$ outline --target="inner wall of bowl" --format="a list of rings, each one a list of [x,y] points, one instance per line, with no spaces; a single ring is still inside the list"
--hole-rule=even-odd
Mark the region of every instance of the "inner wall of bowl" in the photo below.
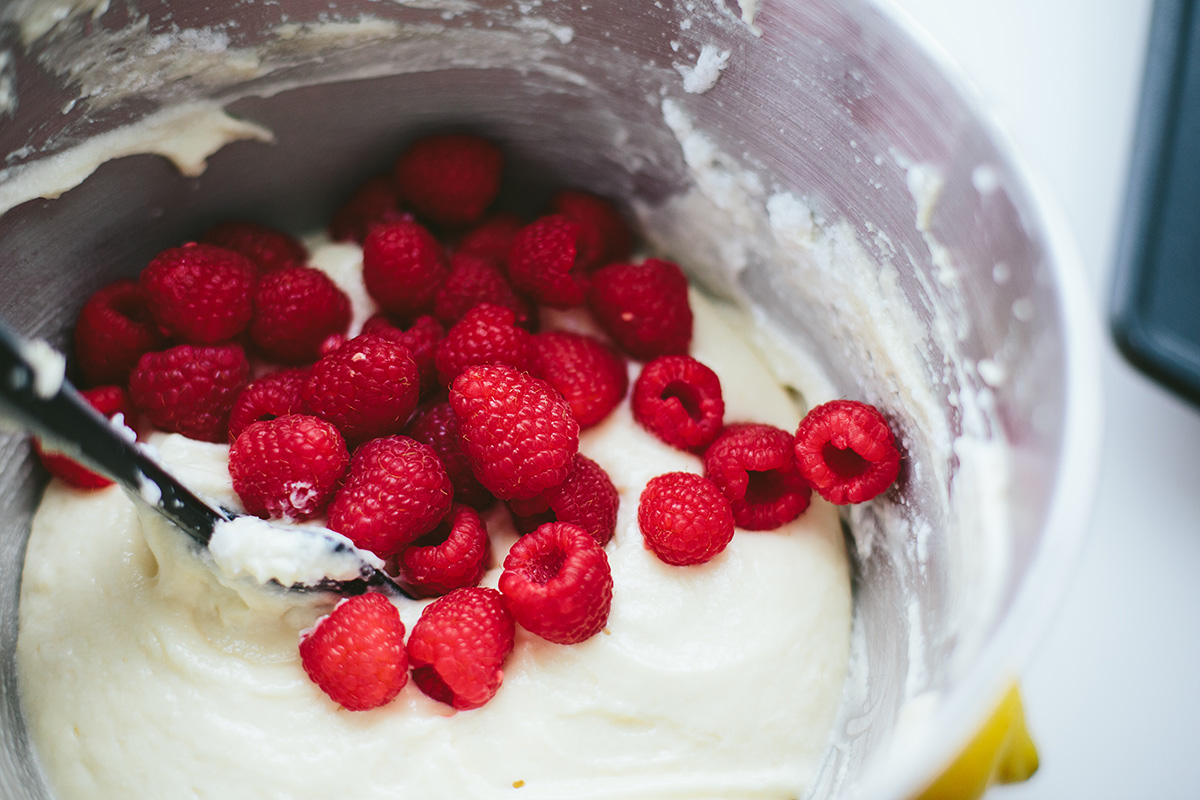
[[[59,150],[112,126],[134,121],[161,103],[216,97],[231,114],[273,130],[274,143],[235,142],[215,154],[201,178],[184,178],[162,157],[137,155],[102,165],[87,182],[56,200],[33,200],[0,217],[0,316],[17,329],[67,347],[72,321],[89,293],[117,277],[136,275],[157,251],[193,237],[221,218],[246,217],[300,231],[317,228],[360,181],[387,168],[405,141],[424,132],[458,127],[497,139],[529,190],[512,200],[536,211],[550,186],[573,185],[615,197],[677,235],[657,242],[716,293],[757,305],[790,342],[814,354],[841,395],[878,403],[898,427],[907,462],[898,490],[851,517],[860,556],[856,601],[859,648],[837,739],[816,794],[833,794],[860,775],[883,745],[902,702],[921,692],[952,689],[1001,619],[1038,549],[1057,464],[1063,397],[1059,318],[1048,265],[1022,189],[968,108],[938,72],[874,7],[812,3],[766,4],[751,27],[717,7],[703,14],[642,4],[619,15],[554,6],[524,16],[498,4],[451,15],[363,3],[387,35],[355,36],[353,47],[312,35],[304,48],[257,50],[267,68],[249,79],[225,80],[194,68],[115,100],[83,102],[48,127],[36,118],[58,115],[63,103],[26,103],[0,135],[9,150],[30,143]],[[0,736],[0,784],[9,796],[40,797],[16,697],[14,654],[21,557],[40,482],[21,438],[6,438],[0,448],[0,581],[3,727]],[[676,66],[693,64],[705,44],[730,51],[729,63],[709,92],[686,94]],[[900,347],[903,364],[862,344],[864,317],[881,313],[914,339]],[[998,441],[1015,464],[1009,481],[985,487],[971,445]],[[231,51],[268,47],[280,18],[263,16],[224,30]],[[803,248],[770,207],[807,210],[819,234]],[[147,36],[173,26],[211,28],[228,12],[188,9],[215,17],[186,20],[150,11]],[[288,20],[332,36],[326,5],[289,4]],[[54,71],[28,53],[17,63],[25,87],[54,87]],[[705,231],[685,230],[680,215],[707,208]],[[1007,564],[980,590],[984,554]],[[867,284],[883,305],[862,306],[855,284]],[[986,529],[1001,535],[999,554],[978,544]],[[708,264],[688,261],[697,241],[706,243]],[[897,401],[914,391],[924,400],[920,411]],[[714,196],[713,180],[733,189]],[[855,269],[836,267],[853,256]]]

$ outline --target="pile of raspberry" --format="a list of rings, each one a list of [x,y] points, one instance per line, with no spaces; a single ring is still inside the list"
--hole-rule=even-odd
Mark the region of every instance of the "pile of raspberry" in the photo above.
[[[87,398],[99,411],[204,441],[229,443],[229,472],[246,513],[291,523],[323,517],[329,527],[385,560],[387,570],[416,597],[431,598],[408,637],[395,605],[378,593],[346,598],[300,637],[301,662],[312,680],[342,708],[361,711],[389,703],[411,679],[424,694],[459,709],[477,708],[496,694],[518,625],[549,642],[569,645],[589,640],[607,625],[614,584],[605,550],[615,531],[619,496],[606,470],[579,452],[579,431],[601,424],[628,395],[636,422],[670,446],[701,456],[704,475],[678,471],[651,479],[640,497],[637,517],[646,547],[669,565],[706,563],[728,546],[736,528],[765,532],[792,521],[807,509],[813,489],[833,504],[860,503],[888,489],[898,474],[900,457],[887,422],[874,407],[841,399],[812,408],[794,433],[746,420],[726,421],[719,376],[689,354],[693,322],[687,278],[676,264],[655,257],[633,262],[634,234],[613,203],[583,191],[555,193],[544,215],[532,220],[494,209],[505,161],[493,142],[456,133],[419,139],[401,154],[392,173],[369,180],[331,218],[329,236],[362,246],[362,281],[379,312],[351,333],[351,303],[342,288],[309,264],[306,246],[287,233],[249,222],[228,222],[155,257],[139,276],[103,287],[83,306],[75,332],[75,356]],[[494,561],[485,513],[502,502],[521,535],[504,558],[496,590],[478,585]],[[545,309],[574,309],[604,335],[539,329]],[[77,486],[97,489],[108,482],[60,456],[42,453],[47,468]],[[630,360],[641,364],[630,391]]]

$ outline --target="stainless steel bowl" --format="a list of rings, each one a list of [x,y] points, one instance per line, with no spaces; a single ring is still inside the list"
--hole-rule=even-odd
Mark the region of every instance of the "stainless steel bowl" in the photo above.
[[[71,323],[89,292],[119,276],[135,275],[153,255],[232,215],[299,230],[317,227],[360,180],[387,167],[403,142],[422,132],[460,127],[496,138],[533,186],[521,199],[537,205],[540,186],[575,184],[619,199],[654,223],[655,242],[680,258],[712,292],[752,303],[787,337],[815,354],[838,392],[878,403],[899,427],[908,464],[897,492],[850,517],[858,554],[855,666],[815,796],[905,797],[936,772],[1024,661],[1075,557],[1096,464],[1098,378],[1096,337],[1075,257],[1056,218],[976,103],[903,21],[873,3],[796,0],[765,3],[587,4],[319,2],[173,4],[149,0],[137,4],[12,2],[0,12],[9,58],[0,61],[1,201],[14,206],[0,218],[0,316],[24,332],[68,347]],[[48,797],[21,718],[14,659],[20,571],[30,518],[43,480],[20,436],[0,441],[0,608],[0,791],[10,798]],[[183,175],[145,137],[56,199],[39,199],[28,188],[50,158],[68,151],[88,170],[88,148],[159,111],[192,103],[273,131],[269,144],[251,137],[218,149],[201,175]],[[684,203],[708,210],[701,230],[677,226]],[[717,73],[694,72],[705,47],[729,58]],[[872,323],[886,333],[866,343],[861,331]],[[863,258],[844,271],[845,246]]]

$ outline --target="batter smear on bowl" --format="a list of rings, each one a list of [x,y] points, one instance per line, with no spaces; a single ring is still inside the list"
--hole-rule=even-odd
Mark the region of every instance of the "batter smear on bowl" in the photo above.
[[[378,556],[418,600],[289,593],[223,572],[208,554],[121,494],[46,456],[55,474],[33,524],[22,585],[18,655],[23,703],[42,763],[60,797],[500,797],[519,792],[529,798],[799,797],[809,789],[832,728],[849,660],[851,607],[848,561],[834,504],[870,500],[895,480],[900,456],[884,418],[864,404],[837,400],[805,416],[711,300],[692,290],[681,267],[660,257],[630,261],[635,237],[611,202],[571,188],[553,196],[543,217],[527,221],[495,206],[504,160],[494,143],[451,133],[417,140],[402,153],[393,173],[369,181],[331,220],[330,237],[362,243],[350,268],[321,270],[327,244],[236,220],[157,256],[139,277],[101,289],[85,308],[76,331],[76,354],[96,407],[122,416],[195,491],[216,503],[284,525],[325,525]]]

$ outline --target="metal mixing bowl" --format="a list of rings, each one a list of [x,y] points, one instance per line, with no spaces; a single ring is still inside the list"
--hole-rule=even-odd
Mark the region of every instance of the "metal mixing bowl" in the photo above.
[[[749,301],[817,359],[840,393],[878,403],[898,426],[908,464],[897,492],[849,517],[857,549],[857,653],[837,730],[815,796],[906,797],[945,762],[1026,657],[1077,551],[1096,462],[1098,377],[1096,339],[1079,271],[1060,225],[976,103],[903,21],[872,3],[817,0],[664,3],[516,4],[455,0],[439,3],[316,2],[175,4],[144,0],[136,4],[11,2],[0,14],[6,57],[0,61],[1,196],[18,205],[0,217],[0,316],[23,332],[69,347],[71,323],[88,294],[116,277],[134,275],[158,251],[188,239],[220,219],[242,216],[300,231],[318,227],[361,180],[387,168],[403,143],[419,133],[453,127],[479,131],[503,144],[515,171],[535,178],[524,199],[536,208],[540,186],[572,184],[614,197],[651,218],[692,191],[720,223],[702,231],[651,231],[711,292]],[[27,199],[23,181],[46,160],[167,107],[204,100],[274,132],[274,142],[239,141],[218,150],[200,176],[184,176],[161,155],[135,154],[102,164],[85,182],[56,199]],[[22,436],[0,439],[0,794],[14,798],[48,797],[21,718],[14,659],[21,564],[32,511],[44,481]],[[779,198],[800,198],[820,231],[846,230],[869,266],[845,273],[813,266],[831,253],[819,236],[797,257],[781,237],[779,207]],[[702,70],[684,83],[706,44],[730,57],[711,89]],[[875,352],[861,341],[862,324],[894,320],[899,340]],[[880,301],[865,307],[854,285],[866,280]],[[924,410],[899,402],[908,391],[927,399]],[[898,738],[906,757],[888,756]]]

